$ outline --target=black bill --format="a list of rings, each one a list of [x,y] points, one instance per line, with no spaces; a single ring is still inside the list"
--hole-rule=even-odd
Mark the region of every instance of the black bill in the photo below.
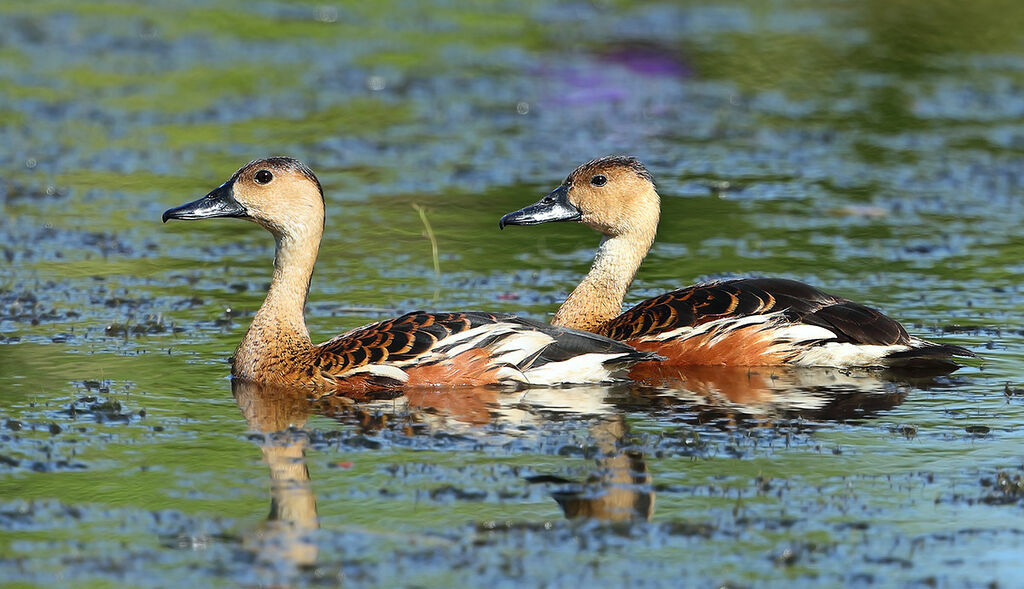
[[[165,211],[162,216],[163,223],[170,219],[191,220],[218,217],[248,217],[246,209],[235,200],[233,193],[233,182],[229,181],[198,200]]]
[[[563,184],[536,203],[514,212],[504,215],[499,222],[499,228],[509,225],[532,225],[557,221],[578,221],[581,217],[581,211],[574,205],[569,202],[568,195],[568,186]]]

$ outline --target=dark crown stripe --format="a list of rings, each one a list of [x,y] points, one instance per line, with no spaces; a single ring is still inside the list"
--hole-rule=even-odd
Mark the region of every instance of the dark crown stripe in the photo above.
[[[621,155],[611,155],[592,160],[580,166],[566,178],[566,183],[569,184],[580,174],[596,172],[603,168],[614,167],[623,167],[632,171],[642,178],[654,184],[653,176],[640,160],[633,156]]]

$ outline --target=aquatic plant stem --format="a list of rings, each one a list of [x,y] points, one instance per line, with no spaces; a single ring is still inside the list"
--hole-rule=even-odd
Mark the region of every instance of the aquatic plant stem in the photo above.
[[[416,203],[412,203],[412,207],[417,211],[425,228],[425,234],[431,244],[432,254],[432,258],[436,279],[433,301],[439,300],[441,278],[441,274],[439,260],[439,251],[437,241],[427,217],[425,208]]]

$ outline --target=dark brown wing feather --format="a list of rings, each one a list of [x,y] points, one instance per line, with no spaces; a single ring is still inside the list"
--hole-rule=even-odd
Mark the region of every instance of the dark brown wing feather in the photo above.
[[[719,319],[780,312],[791,321],[824,327],[836,333],[835,341],[865,344],[904,344],[910,341],[909,335],[899,323],[876,310],[824,292],[801,282],[775,278],[748,278],[701,284],[669,292],[641,303],[601,326],[599,333],[618,340],[626,341],[688,326],[696,326]]]
[[[450,336],[481,326],[500,323],[511,324],[515,329],[498,331],[492,335],[476,342],[474,348],[486,348],[518,331],[538,331],[550,336],[552,341],[516,364],[516,368],[523,370],[589,353],[607,354],[611,357],[606,363],[628,366],[640,361],[660,359],[656,354],[639,352],[628,345],[596,334],[557,327],[508,314],[494,314],[481,312],[433,313],[418,311],[355,329],[318,346],[312,362],[322,374],[331,378],[346,378],[347,372],[365,365],[407,361],[429,353],[445,353],[463,341],[447,344],[443,341]],[[373,380],[367,387],[386,387],[401,384],[380,376],[359,376]],[[437,360],[424,358],[425,366]],[[493,360],[500,362],[500,358],[496,355]]]
[[[465,313],[431,313],[418,311],[408,313],[396,318],[375,323],[356,329],[320,345],[317,364],[320,370],[329,374],[337,374],[369,364],[408,360],[427,352],[439,341],[451,335],[482,325],[500,321],[501,317],[493,314],[469,312]]]
[[[843,343],[882,345],[908,344],[912,340],[902,325],[875,309],[849,301],[843,301],[822,308],[814,312],[799,318],[800,322],[826,328],[836,334],[836,341]]]

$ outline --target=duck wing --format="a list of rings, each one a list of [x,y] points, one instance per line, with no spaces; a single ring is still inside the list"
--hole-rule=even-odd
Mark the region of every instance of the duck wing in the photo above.
[[[642,302],[601,326],[598,332],[614,339],[625,341],[645,350],[657,350],[673,360],[675,356],[688,363],[732,364],[787,363],[814,365],[881,365],[912,364],[923,358],[929,360],[975,355],[963,347],[932,343],[910,336],[901,324],[877,310],[827,293],[801,282],[776,278],[744,278],[705,283],[669,292]],[[655,342],[659,345],[640,345],[644,342]],[[664,348],[675,344],[675,351]]]
[[[314,364],[320,375],[340,389],[363,390],[409,386],[460,385],[547,385],[574,382],[597,382],[611,380],[638,361],[658,358],[654,354],[638,352],[629,345],[594,334],[555,327],[515,316],[480,312],[438,313],[418,311],[356,329],[317,346]]]
[[[795,321],[836,303],[848,302],[800,282],[783,279],[752,278],[726,280],[699,284],[669,292],[642,302],[602,326],[599,332],[615,339],[625,340],[662,333],[684,327],[696,327],[712,321],[782,312]]]

